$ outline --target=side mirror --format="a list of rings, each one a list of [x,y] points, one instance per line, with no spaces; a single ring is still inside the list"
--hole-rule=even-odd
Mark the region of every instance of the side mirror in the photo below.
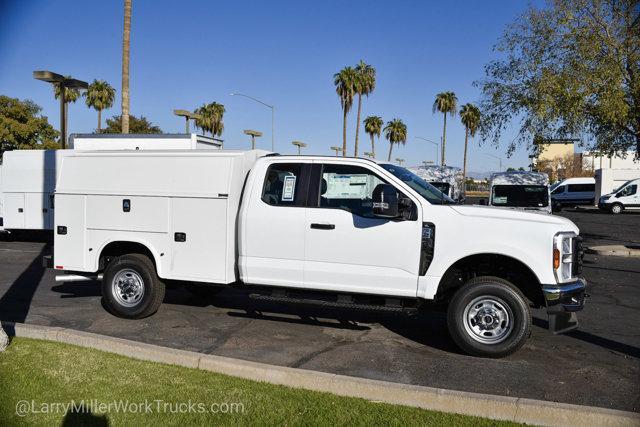
[[[620,192],[616,194],[615,197],[618,198],[625,196],[621,193],[623,192]]]
[[[373,214],[379,217],[390,218],[397,218],[399,215],[399,199],[397,190],[391,184],[379,184],[374,190],[372,195],[373,199]]]
[[[487,206],[487,202],[486,199],[480,199],[479,201],[479,205],[485,206],[486,204]]]

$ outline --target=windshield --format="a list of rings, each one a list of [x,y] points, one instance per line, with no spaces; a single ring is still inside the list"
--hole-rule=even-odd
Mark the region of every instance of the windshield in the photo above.
[[[629,184],[634,181],[635,181],[635,178],[624,183],[617,188],[612,191],[612,193],[616,193]]]
[[[418,193],[430,203],[433,204],[454,204],[454,201],[435,187],[403,167],[390,164],[380,164],[380,166],[401,180]]]
[[[515,207],[533,207],[538,208],[543,207],[547,207],[549,202],[548,197],[548,187],[539,185],[495,185],[492,190],[492,205],[496,206]]]
[[[428,182],[435,187],[443,193],[448,195],[449,194],[450,184],[445,182]]]

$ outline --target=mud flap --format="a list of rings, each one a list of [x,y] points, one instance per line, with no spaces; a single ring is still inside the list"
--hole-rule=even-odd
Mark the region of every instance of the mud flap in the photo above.
[[[562,334],[574,330],[578,328],[578,318],[576,312],[557,312],[553,313],[548,313],[548,318],[549,330],[555,334]]]

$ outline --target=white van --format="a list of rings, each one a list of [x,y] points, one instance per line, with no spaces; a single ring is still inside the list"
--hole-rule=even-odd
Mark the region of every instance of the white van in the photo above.
[[[464,186],[462,170],[458,167],[446,166],[426,165],[428,166],[411,167],[407,169],[426,181],[435,187],[448,197],[458,202],[464,201]]]
[[[569,178],[551,186],[551,197],[552,203],[556,205],[558,209],[562,207],[572,207],[580,205],[595,205],[595,178],[591,177],[578,177],[576,178]]]
[[[432,301],[447,306],[447,323],[452,337],[463,350],[471,354],[494,357],[506,356],[521,348],[530,333],[531,319],[530,306],[547,308],[550,329],[557,333],[577,328],[577,312],[583,308],[586,283],[581,277],[582,251],[578,227],[566,218],[492,207],[458,205],[434,187],[405,168],[361,158],[284,156],[258,151],[188,150],[170,151],[77,152],[63,160],[55,195],[56,210],[53,267],[70,274],[57,276],[56,281],[77,280],[87,276],[101,279],[104,306],[119,317],[137,319],[152,315],[162,304],[166,286],[186,284],[189,288],[227,286],[248,290],[250,298],[278,303],[403,312],[416,310]]]
[[[489,206],[516,208],[526,210],[532,210],[551,213],[551,203],[549,189],[549,179],[547,173],[514,171],[515,172],[507,172],[495,173],[491,175]]]
[[[136,134],[70,134],[69,145],[73,149],[59,150],[17,150],[4,152],[0,172],[0,233],[21,230],[52,230],[54,210],[53,194],[62,160],[76,151],[90,151],[110,149],[117,150],[143,150],[152,149],[173,150],[196,149],[200,150],[221,148],[221,141],[210,137],[194,134]]]
[[[640,209],[640,192],[637,190],[640,185],[640,178],[638,178],[625,183],[611,193],[600,197],[598,207],[602,210],[608,211],[614,214],[618,214],[625,210],[635,210]]]

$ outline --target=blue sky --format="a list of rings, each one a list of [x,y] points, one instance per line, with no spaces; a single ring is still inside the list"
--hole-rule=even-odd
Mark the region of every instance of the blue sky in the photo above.
[[[342,115],[332,76],[335,72],[362,59],[377,69],[377,88],[363,104],[363,116],[374,114],[386,119],[402,118],[408,126],[409,139],[406,146],[394,147],[394,157],[404,157],[409,165],[435,159],[435,147],[414,137],[419,136],[438,141],[442,133],[442,114],[431,114],[435,93],[448,90],[456,92],[460,103],[479,101],[479,91],[471,83],[483,77],[483,65],[496,56],[491,50],[504,28],[526,9],[528,3],[515,1],[345,1],[195,1],[134,0],[131,43],[131,113],[145,116],[167,132],[184,132],[184,121],[172,114],[174,108],[192,109],[206,102],[216,101],[226,105],[224,140],[228,148],[247,148],[250,142],[241,130],[251,128],[265,132],[258,145],[270,147],[271,118],[269,109],[243,98],[228,96],[233,90],[249,94],[276,106],[276,151],[293,153],[292,139],[309,143],[308,153],[330,154],[329,146],[341,145]],[[41,105],[53,126],[58,127],[58,103],[54,100],[50,85],[32,79],[32,70],[47,69],[90,81],[96,78],[109,81],[118,91],[115,106],[103,113],[103,119],[119,113],[123,2],[91,0],[0,0],[0,94],[32,100]],[[507,132],[498,150],[485,142],[481,147],[477,138],[470,143],[469,168],[472,172],[496,170],[498,161],[482,153],[504,156],[506,146],[515,134]],[[97,113],[80,100],[70,107],[69,132],[91,132],[97,126]],[[447,123],[447,164],[461,166],[465,132],[457,117]],[[527,152],[522,147],[509,159],[503,159],[503,167],[528,165]],[[348,120],[348,144],[352,152],[356,118],[355,107]],[[386,155],[389,144],[382,138],[377,144],[377,153]],[[368,151],[370,142],[361,129],[361,141]]]

